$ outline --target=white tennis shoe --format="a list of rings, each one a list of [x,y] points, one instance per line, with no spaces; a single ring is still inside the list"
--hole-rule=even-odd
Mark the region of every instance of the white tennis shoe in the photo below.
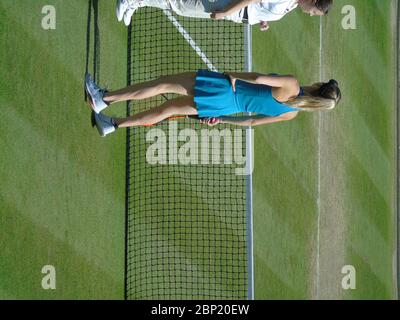
[[[101,113],[97,114],[98,113],[94,113],[94,116],[95,124],[100,135],[103,137],[116,131],[116,126],[111,117],[105,115]]]
[[[128,26],[130,25],[132,17],[135,11],[139,8],[144,6],[144,1],[142,0],[128,0],[129,2],[129,6],[127,10],[125,12],[123,18],[125,25]]]
[[[116,13],[118,21],[122,21],[123,18],[125,13],[128,9],[130,5],[130,0],[117,0]]]
[[[101,89],[95,82],[92,77],[89,73],[86,73],[85,80],[85,86],[86,90],[90,97],[92,102],[92,106],[93,110],[97,113],[99,113],[103,110],[108,107],[108,105],[103,99],[106,91],[105,89]]]

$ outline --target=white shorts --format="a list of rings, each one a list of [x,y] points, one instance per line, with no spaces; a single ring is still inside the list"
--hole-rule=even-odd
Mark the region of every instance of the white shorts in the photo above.
[[[156,7],[162,9],[170,9],[178,15],[187,17],[198,18],[210,18],[210,14],[215,11],[219,11],[222,10],[234,0],[144,0],[145,6]],[[227,20],[230,20],[238,23],[242,22],[241,12],[238,12],[224,18]]]

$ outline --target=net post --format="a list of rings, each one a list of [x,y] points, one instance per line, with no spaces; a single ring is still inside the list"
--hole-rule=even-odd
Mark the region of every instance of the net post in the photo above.
[[[397,176],[396,180],[397,198],[395,202],[396,211],[396,221],[395,225],[396,233],[396,262],[395,260],[396,268],[395,274],[396,280],[395,299],[399,300],[400,294],[400,174],[399,176],[400,168],[400,24],[399,20],[400,14],[400,6],[399,1],[394,2],[395,8],[397,25],[395,26],[396,30],[396,39],[395,53],[397,56],[396,67],[397,71],[396,80],[396,89],[397,111],[397,129],[396,127],[397,134],[396,141],[397,147],[396,158],[397,166]]]
[[[251,126],[246,129],[246,165],[247,169],[246,182],[246,217],[247,239],[247,255],[248,277],[248,300],[254,300],[254,265],[253,242],[253,197],[252,176],[254,160],[253,157],[253,145],[254,147],[253,130]],[[245,69],[248,73],[252,71],[252,32],[251,25],[245,23],[244,30]]]

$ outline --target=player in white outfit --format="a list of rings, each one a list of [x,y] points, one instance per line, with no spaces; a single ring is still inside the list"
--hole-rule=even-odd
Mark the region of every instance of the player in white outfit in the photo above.
[[[172,10],[178,15],[195,18],[200,18],[225,19],[239,23],[260,24],[261,30],[268,30],[268,21],[277,21],[293,10],[298,7],[311,16],[316,15],[323,15],[328,12],[334,0],[117,0],[117,15],[119,22],[123,19],[126,25],[130,24],[132,16],[137,9],[141,7],[155,7],[155,8]]]

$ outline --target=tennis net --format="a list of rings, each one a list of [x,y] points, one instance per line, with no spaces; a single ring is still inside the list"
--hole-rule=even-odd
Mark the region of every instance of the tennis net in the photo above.
[[[126,265],[125,286],[127,299],[249,299],[249,253],[247,212],[249,197],[247,176],[238,173],[237,169],[244,167],[243,160],[246,154],[246,130],[226,125],[210,128],[194,120],[168,121],[153,127],[131,128],[127,132],[126,247]],[[171,12],[148,8],[141,8],[135,13],[128,34],[128,84],[138,83],[162,76],[201,69],[224,71],[244,71],[246,63],[244,26],[225,21],[213,21],[206,19],[191,19],[174,16]],[[133,114],[161,104],[175,95],[166,95],[128,104],[128,115]]]

